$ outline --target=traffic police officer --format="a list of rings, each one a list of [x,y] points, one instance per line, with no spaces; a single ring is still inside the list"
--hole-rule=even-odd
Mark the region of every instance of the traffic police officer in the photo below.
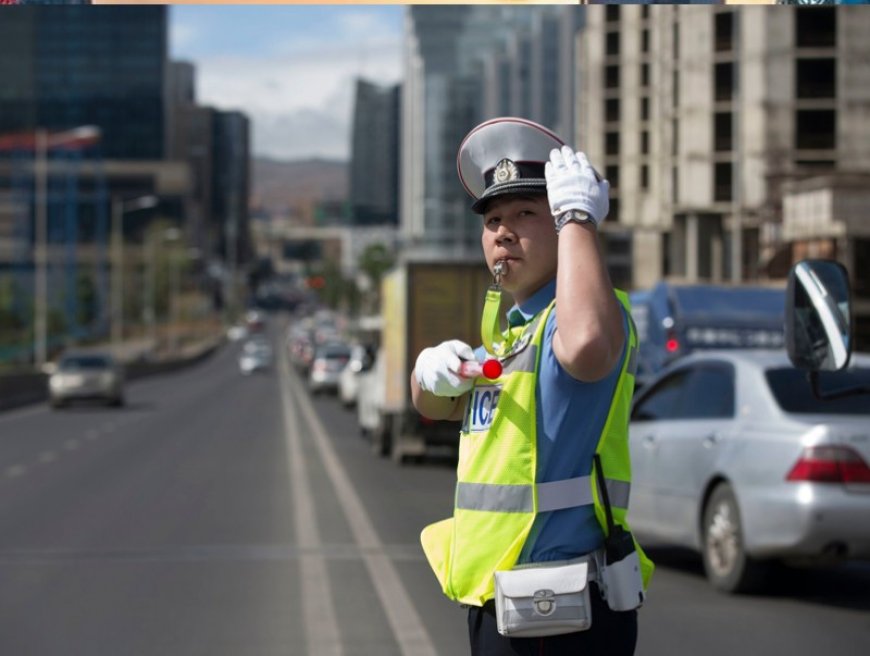
[[[637,340],[627,309],[627,296],[613,289],[599,246],[597,228],[609,211],[609,185],[596,174],[584,154],[573,150],[549,129],[527,120],[505,116],[475,127],[462,142],[457,159],[460,180],[473,199],[472,210],[482,216],[482,245],[487,265],[515,303],[508,314],[508,330],[499,331],[489,295],[482,328],[483,344],[505,365],[502,375],[494,382],[460,376],[461,362],[482,359],[485,352],[455,339],[421,351],[411,377],[412,398],[418,411],[427,418],[463,420],[453,517],[425,528],[421,537],[426,555],[446,596],[469,607],[469,631],[472,654],[633,654],[637,633],[636,611],[612,611],[591,583],[592,624],[589,630],[539,638],[509,638],[498,633],[493,605],[494,573],[520,564],[562,561],[593,553],[602,548],[608,524],[592,467],[598,456],[616,523],[625,528],[630,478],[627,434]],[[638,547],[644,586],[653,566]],[[578,498],[565,500],[566,489]],[[556,489],[563,498],[551,502]]]

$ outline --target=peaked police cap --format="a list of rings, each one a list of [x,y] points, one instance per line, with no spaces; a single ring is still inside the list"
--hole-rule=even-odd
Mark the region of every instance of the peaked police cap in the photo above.
[[[466,190],[474,199],[471,210],[482,215],[490,199],[505,194],[546,194],[545,163],[549,160],[552,149],[561,147],[565,143],[550,130],[532,121],[515,117],[500,117],[485,122],[472,129],[462,141],[457,157],[457,166],[460,180]]]

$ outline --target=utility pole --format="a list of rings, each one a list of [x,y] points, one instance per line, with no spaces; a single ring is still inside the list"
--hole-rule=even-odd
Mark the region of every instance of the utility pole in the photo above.
[[[112,310],[111,333],[111,342],[116,353],[120,348],[123,336],[123,202],[120,198],[112,198],[111,266],[111,306]]]
[[[34,307],[34,355],[36,367],[40,368],[47,362],[47,228],[48,218],[47,175],[47,160],[48,136],[45,129],[37,129],[35,137],[35,157],[34,161],[35,171],[35,241],[34,262],[35,266]]]
[[[152,208],[158,204],[158,198],[152,194],[126,201],[120,198],[113,198],[112,203],[111,260],[112,265],[111,284],[111,341],[114,350],[119,349],[123,338],[123,280],[124,246],[123,225],[125,213]]]

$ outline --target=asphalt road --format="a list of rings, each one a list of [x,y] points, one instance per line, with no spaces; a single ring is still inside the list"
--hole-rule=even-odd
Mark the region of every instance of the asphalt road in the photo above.
[[[423,525],[449,515],[454,474],[449,457],[403,467],[373,456],[356,428],[355,417],[331,397],[310,397],[295,374],[281,366],[266,374],[242,377],[236,365],[237,345],[230,345],[208,360],[181,372],[131,383],[123,410],[84,405],[57,412],[42,404],[0,414],[0,655],[161,655],[255,656],[298,654],[467,654],[464,612],[443,598],[417,543]],[[864,564],[824,571],[793,571],[762,597],[729,597],[713,592],[703,578],[699,559],[688,552],[659,548],[650,551],[658,566],[647,605],[641,611],[639,655],[866,654],[870,648],[870,568]]]

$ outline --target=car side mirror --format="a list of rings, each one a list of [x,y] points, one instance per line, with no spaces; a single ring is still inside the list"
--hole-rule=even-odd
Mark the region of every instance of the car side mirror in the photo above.
[[[804,260],[794,265],[789,273],[786,297],[786,310],[785,339],[789,358],[795,367],[813,372],[840,370],[848,364],[852,349],[850,288],[847,271],[841,263],[827,260]]]

